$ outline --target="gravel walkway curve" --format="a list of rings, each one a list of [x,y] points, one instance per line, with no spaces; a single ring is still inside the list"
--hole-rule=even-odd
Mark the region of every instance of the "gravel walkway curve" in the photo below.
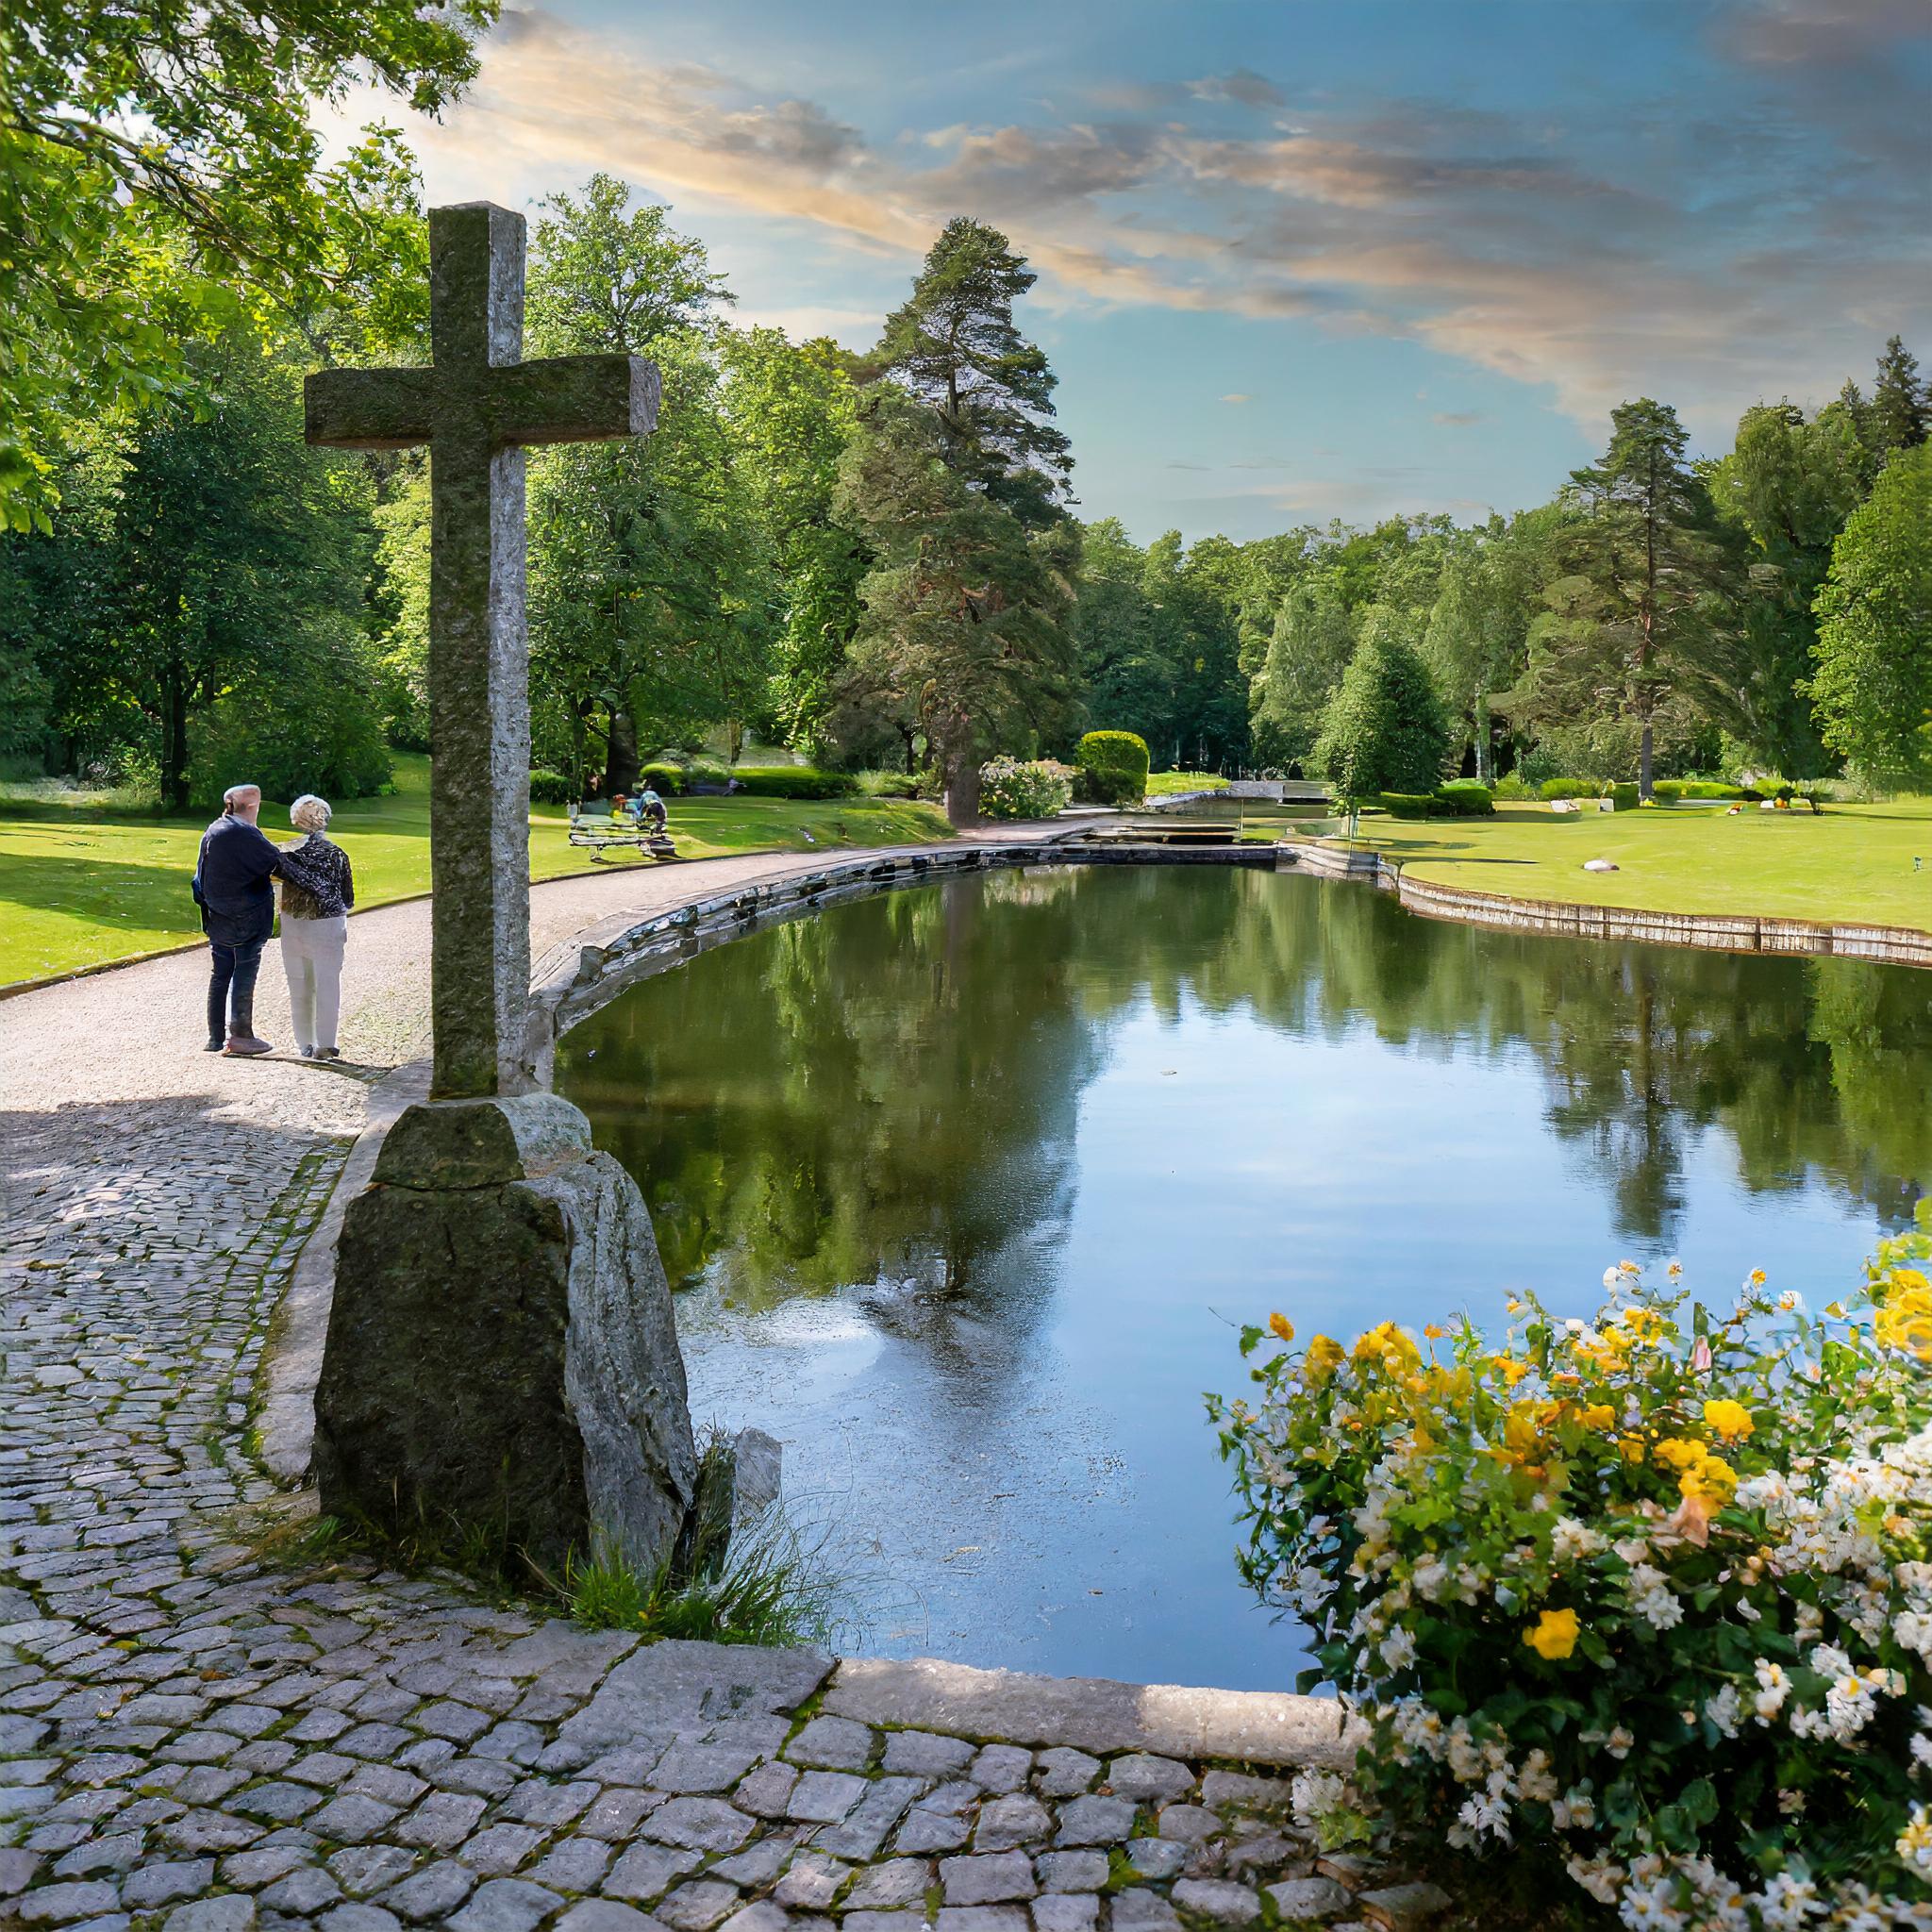
[[[255,1453],[256,1386],[268,1323],[340,1173],[376,1073],[426,1048],[427,905],[373,910],[352,922],[342,1044],[361,1065],[229,1060],[199,1051],[204,956],[163,958],[0,1003],[0,1929],[78,1926],[84,1932],[397,1932],[410,1924],[475,1932],[1151,1932],[1288,1921],[1419,1924],[1447,1901],[1316,1855],[1285,1820],[1288,1785],[1229,1765],[1338,1761],[1332,1723],[1305,1700],[1031,1680],[935,1665],[838,1664],[802,1654],[658,1644],[481,1603],[456,1579],[407,1579],[363,1562],[273,1561],[263,1540],[313,1506],[273,1484]],[[824,857],[783,855],[553,881],[532,891],[535,953],[602,919],[823,866]],[[286,994],[272,946],[257,1011],[266,1037],[286,1040]]]

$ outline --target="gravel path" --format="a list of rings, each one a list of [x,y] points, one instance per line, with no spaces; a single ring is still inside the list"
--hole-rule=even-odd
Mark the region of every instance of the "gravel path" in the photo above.
[[[203,955],[166,958],[0,1003],[0,1932],[52,1925],[88,1932],[399,1932],[409,1924],[490,1932],[1144,1932],[1301,1921],[1419,1925],[1447,1902],[1430,1887],[1388,1887],[1352,1860],[1323,1860],[1286,1821],[1286,1781],[1232,1774],[1215,1761],[1335,1761],[1332,1724],[1304,1701],[1026,1680],[935,1665],[838,1664],[802,1654],[658,1644],[479,1602],[455,1579],[412,1581],[357,1563],[268,1554],[311,1501],[276,1489],[255,1454],[256,1386],[269,1321],[339,1174],[375,1073],[426,1047],[426,904],[366,913],[353,922],[343,1044],[364,1066],[229,1060],[200,1052]],[[813,855],[746,858],[552,882],[532,891],[535,952],[600,919],[822,866]],[[257,1013],[268,1038],[286,1038],[286,997],[272,947]]]

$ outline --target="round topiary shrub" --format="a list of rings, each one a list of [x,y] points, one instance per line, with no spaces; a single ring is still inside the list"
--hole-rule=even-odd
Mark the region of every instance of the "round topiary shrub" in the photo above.
[[[537,769],[529,774],[529,796],[532,804],[561,805],[573,802],[578,794],[568,776],[552,770]]]
[[[1114,730],[1091,731],[1080,739],[1075,755],[1081,796],[1089,802],[1110,805],[1137,804],[1145,794],[1150,761],[1146,741],[1136,733]]]

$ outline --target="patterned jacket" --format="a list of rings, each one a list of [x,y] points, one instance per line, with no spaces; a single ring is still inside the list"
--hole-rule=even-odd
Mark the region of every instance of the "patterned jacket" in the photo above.
[[[283,881],[281,910],[284,918],[315,920],[344,915],[355,904],[351,863],[345,852],[320,833],[310,833],[301,841],[279,848],[277,871]]]

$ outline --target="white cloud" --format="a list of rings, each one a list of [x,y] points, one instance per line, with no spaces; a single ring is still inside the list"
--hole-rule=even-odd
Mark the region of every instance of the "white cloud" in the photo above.
[[[1722,174],[1689,180],[1629,142],[1593,169],[1557,129],[1435,103],[1324,101],[1247,140],[1201,135],[1167,114],[1282,105],[1274,84],[1243,70],[1217,78],[1111,91],[1118,118],[908,130],[879,146],[814,100],[768,95],[709,66],[657,66],[620,40],[516,12],[483,44],[480,75],[468,99],[418,136],[433,199],[486,196],[513,204],[606,168],[691,211],[736,211],[910,267],[946,217],[967,211],[1003,225],[1042,275],[1035,299],[1060,312],[1107,305],[1312,321],[1330,334],[1407,336],[1464,362],[1552,392],[1562,410],[1593,426],[1629,393],[1657,394],[1715,433],[1761,394],[1821,399],[1869,360],[1878,339],[1924,313],[1932,194],[1924,173],[1890,172],[1883,194],[1855,170],[1845,186],[1788,173],[1724,197]],[[1732,0],[1712,35],[1754,87],[1789,87],[1798,104],[1859,76],[1926,13],[1915,0]],[[869,342],[876,323],[835,299],[768,309],[798,327]],[[1694,137],[1718,154],[1741,124],[1712,122]],[[1886,95],[1865,118],[1900,112]]]

